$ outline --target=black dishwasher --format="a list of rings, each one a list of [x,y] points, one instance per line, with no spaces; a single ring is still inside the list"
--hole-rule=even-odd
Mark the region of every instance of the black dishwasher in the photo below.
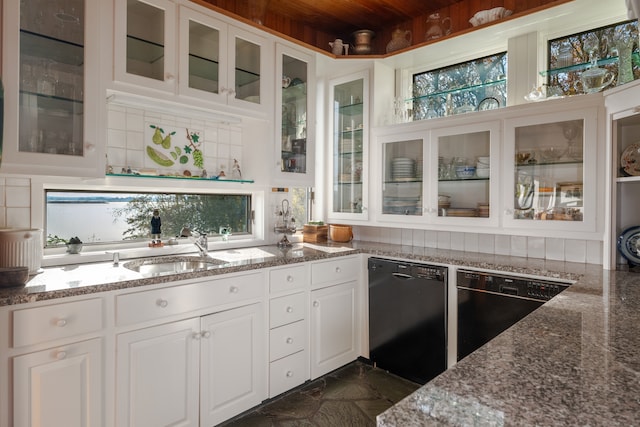
[[[447,268],[410,262],[403,262],[374,258],[368,260],[369,282],[369,337],[370,359],[377,367],[420,384],[424,384],[445,370],[447,362]]]

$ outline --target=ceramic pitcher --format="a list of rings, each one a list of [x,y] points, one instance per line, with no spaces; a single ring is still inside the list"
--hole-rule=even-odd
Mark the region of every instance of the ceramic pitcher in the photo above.
[[[427,22],[427,31],[425,35],[425,41],[436,39],[451,33],[451,28],[452,26],[450,17],[441,18],[440,13],[434,13],[428,16]]]
[[[387,44],[386,51],[388,53],[405,48],[410,46],[412,41],[412,34],[410,30],[401,30],[399,28],[393,31],[391,41]]]
[[[348,54],[348,50],[349,44],[345,43],[343,43],[342,39],[339,39],[339,38],[334,41],[329,43],[330,46],[334,55],[343,55],[343,51],[346,56]]]

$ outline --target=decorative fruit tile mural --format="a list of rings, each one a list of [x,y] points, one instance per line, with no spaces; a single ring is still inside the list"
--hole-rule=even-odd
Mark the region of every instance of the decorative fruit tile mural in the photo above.
[[[150,169],[158,169],[179,171],[184,175],[201,176],[204,165],[202,130],[173,127],[157,123],[148,125],[145,130],[144,143],[144,167]]]

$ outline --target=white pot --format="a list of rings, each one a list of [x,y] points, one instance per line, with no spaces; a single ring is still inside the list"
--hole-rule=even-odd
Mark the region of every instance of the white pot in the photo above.
[[[30,275],[35,274],[40,270],[43,254],[42,233],[42,229],[28,228],[20,229],[0,229],[0,267],[9,267],[28,266]]]

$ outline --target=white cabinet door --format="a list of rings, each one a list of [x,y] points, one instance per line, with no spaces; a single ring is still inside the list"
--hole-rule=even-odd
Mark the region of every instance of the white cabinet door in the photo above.
[[[102,75],[100,49],[103,42],[99,37],[105,21],[102,15],[109,10],[109,2],[75,0],[74,2],[25,0],[5,2],[2,19],[3,59],[3,76],[5,91],[5,107],[4,144],[2,150],[2,173],[98,177],[104,175],[104,144],[106,136],[102,134],[100,125],[106,112],[102,93]]]
[[[102,348],[100,338],[64,345],[16,357],[13,362],[14,394],[14,427],[32,426],[47,427],[81,427],[102,425],[103,414],[102,409],[103,396],[102,377]]]
[[[199,378],[200,318],[194,318],[117,335],[116,411],[116,425],[121,426],[198,426],[199,388]]]
[[[267,359],[264,350],[264,333],[265,327],[261,303],[247,306],[202,317],[201,364],[201,426],[213,426],[233,416],[258,404],[266,397],[266,379]]]
[[[173,92],[176,84],[176,6],[171,0],[115,0],[114,44],[114,71],[116,80],[134,85]]]
[[[313,379],[344,365],[356,359],[358,355],[356,288],[356,280],[346,283],[312,291],[311,296],[312,305],[311,312],[311,378]]]

